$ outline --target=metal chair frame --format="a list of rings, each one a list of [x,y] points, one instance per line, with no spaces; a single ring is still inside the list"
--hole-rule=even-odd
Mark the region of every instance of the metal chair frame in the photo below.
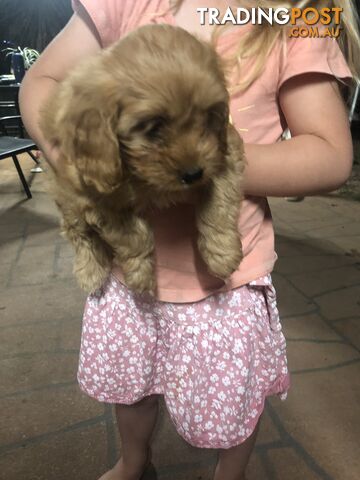
[[[24,139],[24,130],[20,114],[15,116],[9,116],[0,118],[0,160],[11,157],[13,161],[28,199],[33,198],[28,184],[21,168],[17,155],[23,153],[28,153],[35,163],[39,165],[39,161],[31,151],[37,148],[36,144],[30,139]],[[20,137],[8,136],[7,133],[7,125],[9,121],[15,121],[18,125]]]

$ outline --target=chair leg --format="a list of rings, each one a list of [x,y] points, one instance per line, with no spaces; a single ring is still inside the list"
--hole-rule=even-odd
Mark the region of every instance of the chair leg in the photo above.
[[[29,199],[32,198],[32,195],[22,170],[16,155],[14,154],[12,157],[14,163],[21,181],[26,194]]]
[[[39,165],[40,164],[40,160],[30,151],[27,152],[34,161],[35,163]]]

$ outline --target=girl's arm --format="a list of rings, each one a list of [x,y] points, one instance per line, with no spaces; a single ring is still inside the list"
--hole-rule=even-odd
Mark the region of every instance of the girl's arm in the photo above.
[[[327,74],[309,73],[288,79],[281,88],[279,94],[280,105],[292,135],[292,139],[271,145],[244,145],[248,163],[245,172],[245,190],[247,195],[264,196],[286,196],[311,195],[336,189],[347,180],[351,172],[353,156],[352,143],[347,112],[338,87],[337,81]]]
[[[22,118],[26,128],[32,138],[44,152],[48,160],[56,168],[56,153],[51,145],[47,144],[43,137],[38,125],[39,113],[44,102],[56,86],[81,59],[100,50],[101,46],[94,25],[85,10],[80,10],[76,15],[75,13],[66,26],[48,46],[39,58],[27,73],[21,85],[19,97]]]

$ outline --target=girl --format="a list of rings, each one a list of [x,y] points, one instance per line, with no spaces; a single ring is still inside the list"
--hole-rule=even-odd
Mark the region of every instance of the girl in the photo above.
[[[350,1],[310,2],[319,8],[334,5],[343,7],[341,43],[348,57],[350,70],[335,39],[289,39],[284,27],[255,26],[249,25],[224,29],[200,23],[197,7],[217,7],[223,14],[227,7],[279,7],[281,2],[262,0],[258,2],[214,0],[194,1],[186,0],[74,0],[75,13],[69,23],[47,48],[23,81],[20,98],[23,117],[29,132],[42,148],[50,162],[58,169],[56,150],[42,140],[37,123],[39,109],[52,90],[82,58],[92,55],[142,24],[164,22],[180,26],[207,40],[215,40],[218,51],[230,64],[229,85],[232,91],[231,112],[233,122],[243,135],[248,163],[245,174],[245,199],[239,221],[245,259],[226,285],[208,275],[193,245],[195,232],[193,214],[190,204],[169,208],[149,218],[155,231],[157,265],[158,299],[150,301],[134,294],[121,283],[121,272],[115,267],[103,290],[89,297],[85,309],[78,377],[81,388],[96,399],[116,404],[116,412],[122,445],[122,456],[114,468],[102,476],[100,480],[139,480],[150,457],[149,441],[156,421],[158,395],[163,395],[176,429],[189,443],[198,447],[220,449],[213,480],[242,480],[254,444],[266,396],[277,393],[284,398],[289,387],[284,338],[281,330],[270,273],[276,260],[272,223],[266,196],[287,196],[308,195],[337,188],[348,179],[352,163],[352,146],[346,110],[340,94],[338,81],[349,81],[351,75],[358,79],[359,47],[354,10]],[[291,141],[278,142],[285,127],[291,130]],[[285,5],[305,7],[308,2],[302,1]]]

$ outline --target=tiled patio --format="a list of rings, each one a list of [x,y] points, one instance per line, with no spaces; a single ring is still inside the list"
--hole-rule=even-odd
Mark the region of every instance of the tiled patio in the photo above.
[[[33,200],[26,201],[11,160],[0,161],[0,376],[0,480],[95,480],[116,461],[118,444],[111,408],[81,395],[75,381],[84,295],[76,285],[71,273],[72,250],[59,235],[55,208],[45,191],[43,173],[31,174],[32,161],[24,158],[22,162],[27,178],[32,178]],[[359,480],[360,471],[360,203],[329,196],[309,198],[299,204],[280,199],[271,199],[277,234],[277,250],[280,257],[273,277],[278,290],[279,306],[288,343],[289,362],[292,375],[292,388],[286,403],[274,398],[268,402],[255,452],[249,467],[248,480]],[[153,460],[155,468],[147,473],[144,480],[211,480],[216,458],[215,452],[195,449],[178,437],[163,407],[154,437]]]

